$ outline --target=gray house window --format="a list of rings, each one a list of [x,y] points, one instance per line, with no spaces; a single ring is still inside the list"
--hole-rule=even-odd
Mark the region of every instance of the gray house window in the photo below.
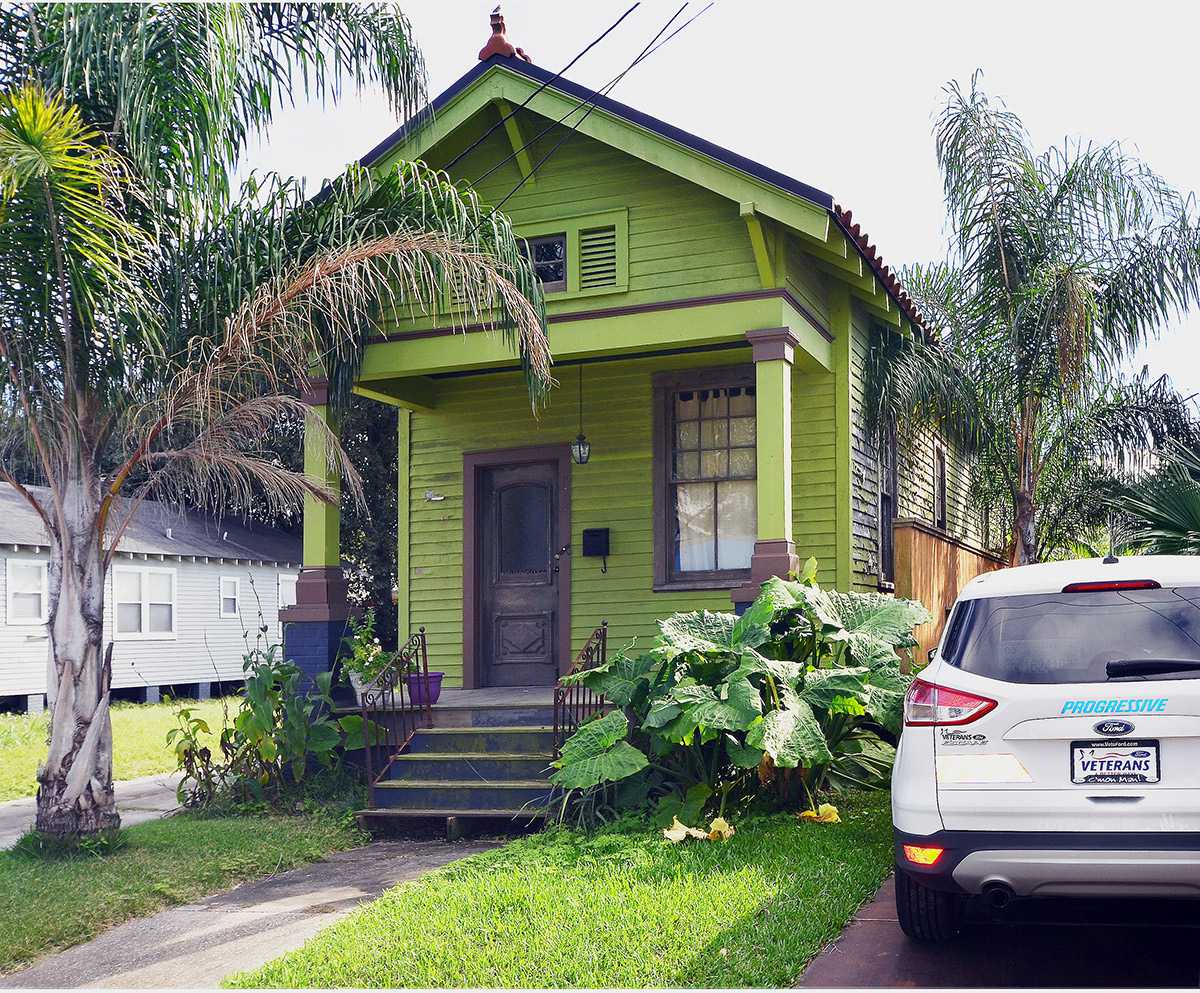
[[[947,529],[947,474],[946,451],[939,446],[935,451],[934,506],[934,523],[937,528],[943,531]]]
[[[898,484],[896,435],[894,428],[889,428],[881,439],[879,453],[879,494],[878,517],[879,541],[879,578],[881,584],[892,585],[895,580],[895,521],[897,517],[897,488]]]

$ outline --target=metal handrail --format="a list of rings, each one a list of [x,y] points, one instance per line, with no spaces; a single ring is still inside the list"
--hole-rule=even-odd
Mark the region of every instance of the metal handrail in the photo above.
[[[423,625],[394,655],[389,664],[360,692],[360,709],[363,722],[364,746],[364,762],[370,801],[374,805],[374,788],[387,774],[393,759],[409,742],[417,729],[432,726],[432,720],[426,631]],[[415,701],[406,677],[416,674],[423,690],[420,701]]]
[[[555,759],[559,757],[562,745],[587,719],[606,708],[605,697],[582,685],[564,685],[561,678],[555,686],[553,739]],[[605,663],[607,659],[607,620],[603,620],[600,626],[593,631],[578,654],[566,675],[570,676]]]

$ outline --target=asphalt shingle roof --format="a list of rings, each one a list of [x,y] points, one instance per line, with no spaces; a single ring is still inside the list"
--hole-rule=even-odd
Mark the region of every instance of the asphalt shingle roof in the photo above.
[[[238,520],[223,519],[147,500],[137,510],[133,521],[120,542],[119,550],[123,552],[300,563],[302,556],[302,539],[278,529]],[[36,513],[9,484],[0,484],[0,544],[47,545],[48,539],[44,526]],[[49,505],[49,490],[31,485],[30,490],[44,505]]]

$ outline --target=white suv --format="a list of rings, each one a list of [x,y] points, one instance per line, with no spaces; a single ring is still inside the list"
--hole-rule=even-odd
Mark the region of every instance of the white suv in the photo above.
[[[908,692],[892,792],[898,917],[905,933],[920,941],[943,941],[959,932],[968,896],[980,895],[995,909],[1022,897],[1158,896],[1200,898],[1200,558],[1163,556],[1062,562],[1001,570],[978,577],[963,588],[933,659]]]

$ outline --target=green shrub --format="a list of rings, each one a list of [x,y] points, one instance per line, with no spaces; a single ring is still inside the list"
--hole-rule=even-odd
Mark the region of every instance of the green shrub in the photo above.
[[[558,813],[587,823],[654,800],[662,820],[682,813],[681,820],[762,798],[813,806],[816,793],[829,789],[886,787],[902,722],[903,697],[911,678],[903,672],[901,654],[916,646],[912,629],[932,618],[920,603],[875,593],[847,593],[820,589],[815,583],[816,561],[809,559],[799,582],[771,578],[743,616],[705,611],[675,614],[659,623],[660,635],[645,653],[621,652],[605,664],[564,679],[604,695],[617,708],[581,726],[565,743],[551,778],[564,794]]]
[[[239,697],[237,711],[221,730],[217,755],[207,743],[212,731],[206,719],[185,703],[175,708],[178,726],[167,733],[167,744],[175,750],[179,771],[183,772],[177,794],[182,805],[204,808],[221,798],[242,802],[279,803],[304,784],[314,770],[334,770],[340,763],[344,747],[358,747],[363,739],[362,717],[355,715],[334,717],[331,693],[332,673],[317,673],[310,691],[303,691],[301,669],[283,657],[279,645],[255,646],[244,654],[245,689]]]

